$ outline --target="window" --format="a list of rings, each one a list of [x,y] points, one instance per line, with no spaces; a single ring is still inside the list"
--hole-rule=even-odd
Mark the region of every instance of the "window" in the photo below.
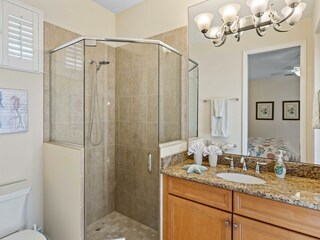
[[[80,43],[76,43],[66,48],[66,53],[65,64],[66,68],[68,68],[74,70],[82,70],[83,60],[83,47],[81,41]]]
[[[2,23],[1,24],[2,31],[1,38],[1,55],[0,62],[3,67],[35,72],[43,72],[43,14],[37,10],[15,1],[9,0],[1,0]]]

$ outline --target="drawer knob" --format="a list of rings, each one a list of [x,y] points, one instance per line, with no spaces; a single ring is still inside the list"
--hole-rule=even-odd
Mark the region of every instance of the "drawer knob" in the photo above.
[[[238,224],[234,223],[233,226],[236,231],[238,228]]]
[[[225,221],[225,226],[228,227],[230,226],[230,221],[228,220]]]

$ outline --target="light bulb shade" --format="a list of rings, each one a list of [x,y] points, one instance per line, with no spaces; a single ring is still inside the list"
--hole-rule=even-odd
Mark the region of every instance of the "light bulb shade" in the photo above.
[[[248,17],[244,17],[240,19],[239,20],[239,24],[240,28],[243,28],[254,24],[252,16]]]
[[[295,25],[301,19],[303,11],[305,10],[306,6],[306,4],[304,3],[300,3],[295,9],[295,10],[292,16],[286,20],[288,24],[293,25]],[[284,16],[288,16],[292,10],[293,9],[287,6],[286,7],[281,10],[283,11],[281,11]]]
[[[267,9],[269,0],[248,0],[247,3],[247,4],[251,10],[252,14],[256,16],[261,16]]]
[[[271,14],[269,9],[268,11],[267,9],[267,12],[266,10],[260,18],[260,25],[262,24],[269,23],[271,21],[270,14]]]
[[[262,22],[266,22],[270,21],[270,11],[268,10],[265,12],[264,13],[261,18],[261,22],[264,23]]]
[[[194,21],[195,21],[198,27],[201,32],[206,31],[210,28],[213,17],[213,14],[209,13],[202,13],[195,17]]]
[[[301,0],[285,0],[285,2],[287,5],[288,6],[292,5],[293,3],[294,5],[297,4],[301,2]]]
[[[238,13],[240,9],[240,5],[238,4],[228,4],[219,9],[219,13],[220,13],[225,24],[229,24],[233,22],[237,19]]]
[[[270,11],[268,10],[265,12],[264,13],[261,18],[261,23],[269,22],[270,20]],[[267,25],[263,27],[260,28],[264,31],[266,31],[270,26],[271,25]]]
[[[208,31],[206,35],[210,38],[220,38],[222,36],[221,27],[215,26],[213,27],[211,27]]]

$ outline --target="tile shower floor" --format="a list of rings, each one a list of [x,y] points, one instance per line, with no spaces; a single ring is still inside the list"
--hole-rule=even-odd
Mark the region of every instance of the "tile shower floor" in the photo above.
[[[103,218],[89,225],[87,231],[87,240],[110,240],[120,238],[124,238],[127,240],[157,240],[159,239],[157,231],[140,223],[125,216],[117,212],[112,212]]]

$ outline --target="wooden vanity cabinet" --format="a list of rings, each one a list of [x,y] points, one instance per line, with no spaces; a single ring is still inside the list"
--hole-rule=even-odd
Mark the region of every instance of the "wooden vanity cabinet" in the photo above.
[[[272,200],[266,199],[245,194],[237,192],[234,192],[233,201],[233,213],[239,215],[274,225],[297,232],[316,237],[320,240],[320,211],[314,210]]]
[[[200,204],[178,197],[169,194],[168,198],[167,233],[167,240],[231,240],[231,233],[232,229],[231,220],[232,215],[233,214]]]
[[[244,217],[239,216],[234,214],[233,217],[233,240],[317,240],[317,238],[310,237],[296,232],[278,227],[265,223],[264,223]]]
[[[220,209],[232,209],[232,192],[226,190],[205,185],[168,176],[164,176],[163,181],[163,197],[164,203],[163,218],[163,240],[232,240],[232,213]],[[219,206],[220,210],[211,206]]]
[[[320,211],[313,210],[275,201],[249,195],[211,186],[164,175],[163,180],[163,239],[166,240],[277,240],[320,240]]]

